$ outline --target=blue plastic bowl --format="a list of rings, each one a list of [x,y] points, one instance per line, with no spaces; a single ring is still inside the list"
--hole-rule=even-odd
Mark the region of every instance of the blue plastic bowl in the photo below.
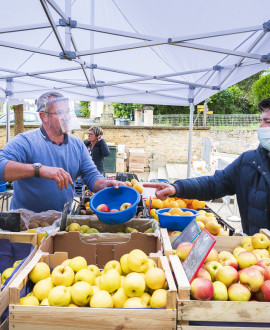
[[[156,214],[158,214],[160,226],[169,230],[176,230],[183,231],[189,223],[199,215],[199,214],[196,210],[185,208],[180,208],[184,211],[189,211],[193,213],[193,215],[185,216],[179,216],[163,215],[164,212],[168,212],[171,208],[164,208],[166,209],[161,209],[156,211]]]
[[[6,186],[8,184],[5,182],[0,182],[0,192],[1,192],[6,190]]]
[[[139,202],[141,197],[138,191],[130,187],[124,186],[119,186],[118,190],[112,187],[104,189],[93,195],[93,196],[90,200],[90,206],[92,210],[96,213],[99,220],[107,224],[120,224],[128,221],[135,216],[137,210],[137,206]],[[110,209],[116,209],[120,210],[122,204],[127,202],[132,204],[132,206],[122,211],[110,213],[111,212],[102,212],[97,210],[96,207],[101,204],[105,204],[109,206]]]

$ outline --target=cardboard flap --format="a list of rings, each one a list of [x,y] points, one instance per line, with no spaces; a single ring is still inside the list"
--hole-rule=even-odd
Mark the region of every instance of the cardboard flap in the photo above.
[[[99,268],[103,269],[105,265],[107,262],[115,259],[119,261],[121,259],[116,259],[114,253],[114,245],[105,245],[99,244],[98,246],[97,244],[96,257],[96,263]]]

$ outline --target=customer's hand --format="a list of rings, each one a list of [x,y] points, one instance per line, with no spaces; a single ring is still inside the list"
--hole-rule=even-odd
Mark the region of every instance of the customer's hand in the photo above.
[[[69,182],[72,186],[73,184],[73,182],[69,173],[66,172],[63,168],[53,167],[46,166],[42,165],[39,170],[40,176],[44,178],[53,180],[56,182],[57,186],[57,188],[61,190],[65,187],[65,189],[68,189],[68,186]]]
[[[155,193],[156,197],[162,200],[164,200],[168,197],[175,195],[176,191],[175,187],[172,185],[164,183],[145,183],[144,182],[143,187],[147,187],[156,188],[156,192]]]

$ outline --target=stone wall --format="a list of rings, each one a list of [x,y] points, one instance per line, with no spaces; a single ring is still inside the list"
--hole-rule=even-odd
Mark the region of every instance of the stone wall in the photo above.
[[[117,144],[123,144],[128,148],[144,148],[147,156],[147,165],[156,170],[158,166],[163,166],[167,163],[187,163],[188,151],[188,127],[156,127],[134,126],[130,127],[126,126],[107,126],[103,127],[104,133],[104,139],[108,142],[113,142]],[[218,152],[234,154],[240,154],[244,151],[258,147],[257,130],[216,130],[202,127],[200,128],[194,128],[192,150],[192,155],[196,155],[200,160],[201,152],[202,137],[206,137],[210,136],[216,147]],[[80,130],[76,130],[72,133],[83,140],[87,138],[86,134],[89,126],[82,126]],[[2,148],[6,142],[6,136],[5,125],[0,125],[0,147]],[[28,126],[25,131],[36,128],[36,126]],[[13,136],[14,126],[11,126],[11,139]]]

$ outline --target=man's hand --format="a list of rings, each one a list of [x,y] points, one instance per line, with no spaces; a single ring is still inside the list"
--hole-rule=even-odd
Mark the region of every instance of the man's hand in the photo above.
[[[127,185],[123,182],[115,180],[105,180],[106,186],[107,187],[115,187],[113,188],[118,189],[119,186],[125,186]]]
[[[44,166],[44,165],[40,167],[39,172],[41,177],[48,179],[54,180],[57,184],[58,189],[62,190],[65,186],[65,189],[68,189],[68,186],[69,182],[72,186],[73,184],[73,182],[71,178],[69,173],[67,173],[63,168]]]
[[[142,187],[147,187],[156,188],[156,192],[155,193],[157,198],[164,200],[168,197],[175,195],[176,191],[175,187],[172,185],[164,183],[146,183],[142,185],[144,186]]]

